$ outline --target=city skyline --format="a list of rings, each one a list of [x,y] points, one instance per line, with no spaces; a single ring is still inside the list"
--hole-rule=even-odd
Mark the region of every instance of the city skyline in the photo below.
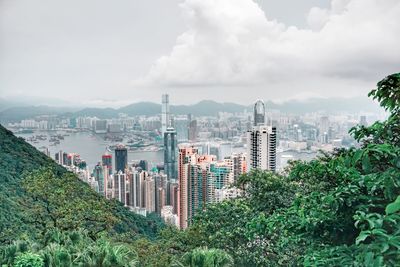
[[[197,132],[197,119],[191,115],[175,117],[169,110],[169,95],[162,95],[160,120],[153,130],[159,134],[159,146],[164,152],[163,162],[158,162],[155,167],[144,156],[138,161],[129,161],[127,151],[135,147],[133,140],[128,140],[125,145],[123,136],[130,131],[136,134],[140,132],[132,119],[125,116],[111,121],[85,118],[78,118],[74,123],[64,124],[65,129],[76,129],[71,132],[83,130],[85,123],[97,136],[111,133],[120,135],[117,145],[108,147],[106,152],[101,155],[101,160],[92,168],[77,152],[69,153],[59,150],[54,154],[55,161],[75,173],[79,178],[87,183],[99,194],[109,199],[116,199],[135,213],[145,216],[154,211],[168,223],[184,229],[190,225],[193,217],[209,203],[214,203],[240,196],[243,192],[233,185],[241,175],[257,170],[277,172],[277,134],[276,127],[270,125],[278,123],[277,118],[267,116],[268,112],[264,102],[260,99],[254,102],[252,111],[242,115],[246,123],[238,123],[240,131],[232,131],[231,136],[214,136],[216,142],[221,142],[217,147],[210,145],[210,136],[203,138],[204,133]],[[304,152],[313,144],[318,145],[317,134],[324,145],[330,143],[334,137],[334,130],[328,116],[322,116],[319,123],[319,131],[315,129],[311,132],[313,136],[307,136],[308,142],[304,144],[301,128],[294,124],[294,136],[286,139],[295,140]],[[67,135],[52,135],[51,142],[60,143]],[[44,140],[48,139],[42,134],[29,141],[36,143],[35,139]],[[41,147],[42,152],[50,156],[49,147]],[[26,127],[34,128],[33,122],[23,121]],[[245,150],[241,140],[245,133],[247,146]],[[200,120],[202,128],[210,122]],[[359,121],[367,123],[366,116],[362,116]],[[223,146],[228,144],[229,149],[223,153]],[[233,151],[233,146],[242,147],[239,151]],[[41,127],[50,125],[41,121]],[[224,120],[229,121],[229,115],[227,116]],[[143,145],[143,140],[137,144]],[[281,165],[278,171],[283,170]],[[50,127],[57,124],[53,122]],[[195,142],[199,138],[201,142]]]
[[[398,266],[400,257],[400,0],[117,0],[0,0],[0,266],[37,267],[60,266],[190,266],[194,267],[291,266]]]
[[[92,171],[84,159],[77,153],[66,153],[61,150],[55,153],[55,161],[75,173],[79,178],[87,183],[99,194],[109,199],[116,199],[132,211],[145,216],[150,213],[154,212],[161,216],[166,222],[183,229],[191,225],[192,218],[209,204],[237,197],[242,194],[241,189],[235,187],[234,183],[244,174],[256,170],[277,172],[276,127],[267,126],[274,121],[272,117],[267,117],[267,111],[263,101],[257,100],[254,104],[252,116],[247,117],[247,152],[235,152],[231,149],[223,154],[220,147],[211,147],[209,140],[204,143],[198,143],[194,141],[200,135],[197,131],[197,120],[191,115],[180,119],[186,122],[177,127],[177,121],[169,110],[169,95],[162,95],[161,121],[158,125],[164,153],[163,161],[155,166],[150,166],[148,161],[144,158],[139,161],[128,161],[128,149],[130,142],[126,146],[121,143],[114,147],[115,163],[115,172],[113,173],[113,158],[110,147],[101,157],[101,162],[95,165]],[[93,129],[94,134],[104,134],[103,129],[107,132],[107,122],[103,120],[94,120]],[[328,144],[330,135],[326,134],[330,131],[329,117],[321,117],[321,128]],[[127,130],[126,124],[114,133],[121,133],[121,129]],[[50,157],[49,148],[44,148],[43,152]],[[65,139],[63,135],[57,135],[58,142]],[[108,127],[113,133],[118,127]],[[46,139],[42,135],[39,139]]]
[[[0,72],[1,97],[9,99],[29,99],[34,102],[44,95],[54,103],[59,99],[65,102],[91,106],[117,106],[140,101],[155,101],[162,92],[180,96],[175,99],[176,104],[197,102],[199,93],[212,96],[213,100],[251,104],[253,99],[275,100],[302,99],[313,97],[364,97],[377,79],[385,74],[394,72],[400,56],[397,48],[400,44],[398,35],[399,25],[400,4],[393,0],[384,1],[368,0],[300,1],[303,3],[289,3],[295,8],[287,9],[288,2],[242,0],[238,1],[214,0],[201,1],[193,0],[167,2],[145,1],[121,1],[116,5],[110,6],[106,1],[88,2],[79,9],[74,8],[75,1],[52,1],[42,0],[42,6],[20,0],[14,1],[6,0],[1,2],[2,26],[0,30],[2,41]],[[158,16],[165,18],[161,28],[157,20]],[[74,16],[74,23],[69,22]]]
[[[100,147],[106,145],[106,151],[96,155],[96,165],[89,164],[80,152],[87,152],[81,147],[69,154],[61,149],[54,154],[55,161],[74,173],[94,190],[107,199],[116,199],[131,211],[144,216],[155,213],[165,222],[184,230],[192,224],[192,219],[209,204],[236,198],[243,194],[242,188],[235,186],[235,182],[244,174],[252,175],[255,171],[283,174],[292,160],[302,160],[306,162],[316,157],[322,151],[329,153],[335,150],[354,146],[355,142],[349,134],[349,129],[356,124],[368,125],[368,116],[358,114],[336,115],[327,115],[323,113],[312,113],[302,116],[286,114],[270,110],[263,100],[255,100],[251,108],[236,113],[222,112],[215,116],[200,116],[176,114],[170,110],[169,94],[162,94],[160,100],[160,106],[156,116],[131,116],[121,113],[116,117],[109,119],[102,119],[87,116],[73,117],[45,115],[31,119],[7,123],[9,127],[48,156],[52,154],[50,147],[58,146],[71,135],[77,134],[85,142],[82,134],[87,134],[91,138],[102,140]],[[160,153],[159,161],[151,162],[143,152]],[[138,151],[139,160],[130,158],[128,151]],[[25,133],[37,134],[26,138]],[[41,146],[48,140],[50,146]]]

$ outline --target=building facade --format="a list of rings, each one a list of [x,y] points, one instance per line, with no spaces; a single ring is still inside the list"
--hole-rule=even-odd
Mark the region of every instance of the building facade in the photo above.
[[[253,115],[253,124],[254,126],[263,125],[266,123],[266,108],[264,102],[261,100],[257,100],[254,106]]]
[[[103,166],[107,166],[108,170],[109,170],[109,174],[112,174],[112,155],[110,153],[106,152],[106,153],[102,155],[102,164]]]
[[[265,105],[263,101],[259,100],[254,104],[254,124],[251,130],[247,131],[247,170],[249,171],[252,169],[275,171],[276,169],[276,127],[266,125]]]
[[[171,127],[170,126],[164,134],[164,171],[168,178],[169,179],[176,179],[177,177],[177,135],[175,130]]]
[[[118,145],[115,149],[115,169],[117,173],[120,171],[124,173],[127,166],[128,158],[128,154],[127,149],[126,147],[122,145]]]
[[[263,126],[254,126],[252,130],[247,132],[247,164],[248,170],[254,169],[274,171],[276,170],[276,128],[271,126]]]
[[[217,161],[217,157],[214,155],[199,155],[197,148],[191,147],[183,147],[179,149],[179,175],[179,193],[178,210],[179,226],[182,230],[186,228],[191,224],[191,219],[195,216],[197,212],[206,208],[206,203],[215,202],[219,199],[217,195],[219,191],[229,186],[233,180],[233,169],[231,165],[224,161]]]
[[[169,126],[170,126],[170,116],[169,99],[169,95],[167,94],[163,94],[162,97],[162,105],[161,124],[161,133],[163,138],[164,134]]]

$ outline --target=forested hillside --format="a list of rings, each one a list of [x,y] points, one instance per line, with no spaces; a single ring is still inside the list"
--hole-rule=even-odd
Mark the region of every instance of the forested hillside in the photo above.
[[[2,128],[1,133],[1,234],[0,263],[10,266],[232,266],[398,266],[400,261],[400,74],[392,74],[377,84],[377,88],[370,93],[390,115],[386,121],[373,123],[370,127],[358,126],[350,131],[359,144],[357,148],[341,149],[329,154],[322,154],[316,159],[309,162],[292,162],[285,173],[253,172],[240,178],[236,186],[245,189],[244,197],[209,205],[194,218],[190,227],[184,231],[167,227],[158,232],[150,221],[129,215],[117,204],[100,198],[86,186],[28,145]],[[50,166],[50,169],[39,169],[40,166]],[[71,216],[77,216],[78,220],[72,220]],[[142,234],[139,239],[137,232]]]
[[[96,193],[85,183],[76,178],[74,174],[70,173],[20,138],[15,137],[12,133],[0,125],[0,245],[7,245],[18,239],[43,240],[48,233],[56,230],[67,231],[84,231],[87,236],[93,239],[105,234],[117,240],[131,240],[144,236],[150,239],[154,238],[162,225],[159,219],[153,220],[135,214],[129,211],[116,201],[109,201]]]

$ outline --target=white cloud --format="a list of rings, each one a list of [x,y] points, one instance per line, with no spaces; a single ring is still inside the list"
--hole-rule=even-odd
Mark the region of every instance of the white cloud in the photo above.
[[[383,76],[392,72],[400,71],[400,0],[332,0],[330,9],[312,8],[306,18],[310,29],[300,29],[267,19],[262,9],[251,0],[186,0],[181,6],[188,25],[187,30],[179,36],[170,54],[159,58],[144,79],[134,81],[135,85],[176,88],[181,87],[198,88],[221,97],[226,96],[226,87],[235,95],[240,95],[244,88],[247,90],[244,98],[264,97],[285,99],[306,96],[351,96],[364,94]]]
[[[322,9],[318,7],[313,7],[310,11],[308,16],[307,18],[307,22],[308,24],[312,29],[319,30],[323,28],[329,19],[329,14],[327,9]]]

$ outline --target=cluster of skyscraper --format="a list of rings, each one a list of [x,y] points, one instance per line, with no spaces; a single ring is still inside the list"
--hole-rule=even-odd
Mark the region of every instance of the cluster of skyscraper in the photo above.
[[[169,110],[169,99],[168,95],[162,95],[162,118],[164,145],[164,170],[168,180],[176,181],[178,185],[178,207],[173,207],[172,211],[177,213],[180,228],[186,228],[190,223],[191,218],[195,215],[198,210],[204,209],[207,203],[219,201],[228,198],[236,197],[240,192],[240,190],[229,187],[239,176],[252,169],[270,170],[275,172],[276,166],[276,128],[266,124],[266,118],[265,105],[261,100],[257,101],[254,107],[254,124],[251,130],[247,134],[247,156],[242,153],[236,154],[226,157],[222,160],[218,161],[216,156],[207,154],[204,155],[199,153],[199,149],[193,146],[185,145],[178,147],[177,133],[171,124],[172,120]]]
[[[176,216],[178,204],[178,186],[174,180],[170,180],[163,172],[163,166],[149,170],[148,162],[144,160],[128,164],[128,157],[127,148],[122,145],[118,145],[115,149],[114,153],[115,161],[114,163],[115,169],[113,167],[112,155],[107,152],[102,157],[102,161],[95,166],[92,173],[89,173],[83,169],[75,165],[65,164],[64,160],[58,162],[69,168],[73,171],[83,180],[91,185],[95,190],[109,199],[116,199],[135,212],[146,216],[147,213],[155,212],[161,215],[163,207],[168,206],[172,206],[171,214],[167,214],[173,218],[166,218],[166,220],[173,224],[177,224]]]
[[[180,142],[188,142],[188,141],[192,142],[196,141],[197,135],[197,122],[190,113],[186,116],[172,116],[170,112],[169,99],[169,94],[162,94],[162,102],[161,125],[161,136],[164,138],[167,132],[175,131],[175,138]]]
[[[82,169],[86,168],[86,162],[80,158],[80,155],[75,153],[67,153],[62,151],[58,151],[60,152],[55,153],[55,160],[58,164],[66,166],[74,166],[78,168]],[[46,152],[49,157],[49,153],[47,149]]]
[[[115,161],[113,170],[113,156],[109,153],[105,153],[102,157],[102,161],[97,164],[91,174],[87,173],[78,166],[82,163],[77,156],[59,153],[56,156],[60,164],[72,167],[76,167],[75,172],[101,194],[110,199],[116,199],[137,213],[145,215],[151,212],[156,212],[162,216],[164,220],[183,229],[190,225],[191,220],[198,211],[206,208],[207,203],[217,202],[240,195],[241,191],[231,186],[239,176],[253,169],[276,171],[276,128],[267,124],[265,104],[260,100],[255,103],[254,108],[253,125],[247,133],[247,153],[234,153],[219,160],[217,156],[206,153],[202,153],[200,148],[188,143],[179,143],[178,134],[174,127],[174,118],[170,115],[169,100],[169,95],[162,95],[161,127],[164,149],[164,164],[150,170],[146,161],[142,161],[128,164],[128,149],[123,145],[116,145],[114,152]],[[190,120],[195,128],[195,122],[190,115]],[[188,136],[190,136],[190,127],[187,127]]]
[[[235,154],[226,158],[222,161],[217,161],[215,155],[200,155],[197,148],[193,147],[183,147],[179,149],[178,163],[179,191],[179,205],[178,210],[179,224],[180,228],[186,228],[190,223],[190,219],[195,215],[198,210],[204,209],[207,203],[216,202],[229,198],[235,197],[239,194],[239,190],[228,188],[238,177],[246,172],[246,164],[244,154]]]

